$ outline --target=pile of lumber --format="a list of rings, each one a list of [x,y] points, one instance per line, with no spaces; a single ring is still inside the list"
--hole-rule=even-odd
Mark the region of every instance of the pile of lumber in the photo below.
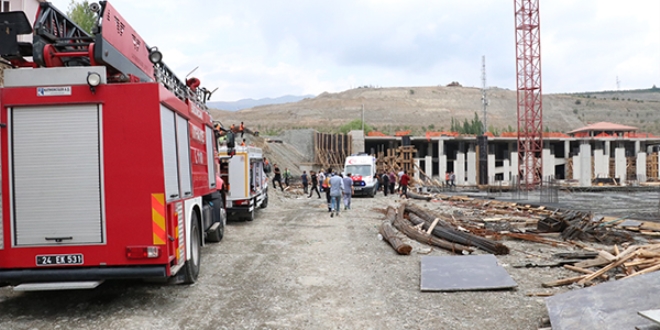
[[[599,281],[608,280],[612,278],[619,280],[628,278],[656,271],[660,269],[660,244],[650,244],[646,245],[631,245],[621,252],[616,244],[611,251],[600,250],[596,253],[594,258],[583,260],[572,265],[568,264],[564,265],[564,268],[583,274],[581,275],[543,283],[543,287],[551,287],[562,286],[576,283],[580,285],[592,285]]]

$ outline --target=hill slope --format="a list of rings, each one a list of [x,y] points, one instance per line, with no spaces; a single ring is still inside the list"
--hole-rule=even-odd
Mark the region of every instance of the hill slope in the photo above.
[[[412,129],[418,134],[429,128],[436,131],[449,129],[452,118],[461,121],[473,119],[475,112],[481,117],[481,89],[466,87],[434,87],[366,88],[353,89],[338,93],[324,93],[316,97],[293,103],[255,107],[234,112],[211,110],[214,118],[228,124],[244,121],[248,127],[255,127],[262,132],[272,132],[290,128],[312,128],[325,132],[335,132],[340,126],[353,120],[362,118],[362,104],[366,123],[386,133],[391,133],[397,130]],[[543,99],[543,125],[553,131],[568,131],[597,121],[607,121],[639,127],[641,131],[660,134],[660,88],[639,91],[595,92],[576,94],[559,94],[545,95]],[[490,103],[488,109],[488,125],[500,132],[510,126],[515,129],[517,116],[516,91],[494,88],[487,90]]]

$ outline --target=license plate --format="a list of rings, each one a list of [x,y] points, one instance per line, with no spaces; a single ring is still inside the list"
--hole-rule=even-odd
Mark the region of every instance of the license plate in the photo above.
[[[63,255],[36,255],[36,266],[47,266],[66,265],[83,264],[83,254],[67,254]]]
[[[362,189],[362,187],[354,187],[354,190],[357,191],[363,190]]]

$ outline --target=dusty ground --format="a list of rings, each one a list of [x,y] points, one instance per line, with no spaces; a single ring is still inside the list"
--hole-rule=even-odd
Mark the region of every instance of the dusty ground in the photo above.
[[[92,291],[17,293],[8,288],[0,288],[0,329],[363,329],[536,329],[548,325],[544,298],[527,295],[542,292],[564,292],[572,288],[543,289],[542,282],[576,275],[562,268],[513,268],[516,264],[541,261],[553,253],[568,250],[545,245],[514,241],[505,241],[512,251],[510,255],[498,257],[499,262],[518,284],[517,289],[501,291],[430,293],[420,292],[420,260],[423,255],[449,255],[445,252],[414,242],[411,256],[397,256],[386,242],[377,239],[377,227],[384,216],[372,210],[398,204],[398,197],[354,198],[352,210],[343,211],[339,217],[330,218],[324,199],[302,198],[277,191],[271,194],[271,201],[267,209],[260,210],[255,222],[230,222],[223,242],[203,247],[202,268],[199,281],[191,286],[150,284],[139,282],[109,282]],[[450,207],[444,202],[417,202],[431,208]]]

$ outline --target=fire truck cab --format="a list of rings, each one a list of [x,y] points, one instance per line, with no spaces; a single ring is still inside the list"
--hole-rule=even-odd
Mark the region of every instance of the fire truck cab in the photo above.
[[[2,219],[0,223],[0,285],[12,285],[16,291],[94,288],[107,279],[150,278],[170,279],[176,282],[193,283],[197,280],[201,264],[201,247],[205,242],[222,240],[226,219],[222,195],[216,184],[216,147],[211,118],[205,107],[206,90],[198,87],[198,80],[181,81],[159,60],[163,56],[151,49],[108,2],[102,0],[98,7],[100,19],[94,37],[85,33],[49,3],[41,2],[32,46],[0,44],[0,55],[14,66],[4,70],[4,85],[0,90],[0,148],[2,200]],[[9,31],[22,24],[12,18],[22,16],[13,12],[0,17],[0,29]],[[28,54],[34,58],[34,63],[24,59]],[[122,29],[118,32],[116,22],[121,22]]]
[[[228,216],[236,218],[240,218],[250,221],[254,221],[256,209],[261,208],[266,208],[268,204],[268,190],[267,177],[264,171],[264,162],[263,153],[260,148],[249,146],[240,146],[234,148],[232,153],[227,147],[219,147],[220,169],[221,177],[227,184],[226,208]]]

